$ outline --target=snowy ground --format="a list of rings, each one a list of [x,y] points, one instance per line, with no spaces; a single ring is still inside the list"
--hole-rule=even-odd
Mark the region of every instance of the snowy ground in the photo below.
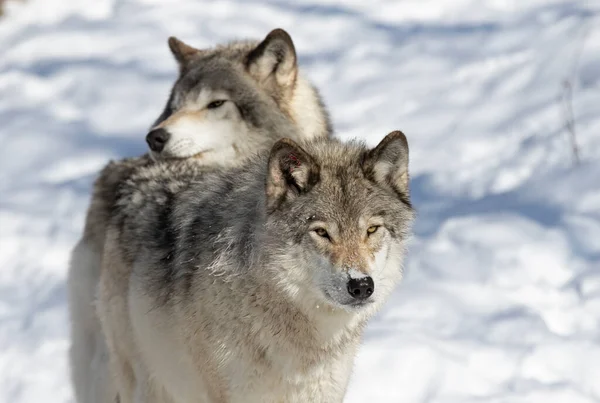
[[[140,0],[31,0],[9,4],[0,24],[0,403],[72,402],[66,362],[68,339],[65,290],[66,267],[70,249],[80,234],[91,182],[96,171],[110,158],[142,153],[145,130],[160,112],[176,70],[166,46],[166,36],[174,34],[200,47],[239,37],[261,37],[278,25],[292,33],[304,68],[320,87],[332,112],[339,137],[361,136],[374,144],[394,128],[407,133],[411,147],[412,191],[419,214],[405,281],[381,315],[369,327],[346,402],[512,402],[577,403],[600,402],[600,4],[589,1],[493,0],[324,1],[230,0],[215,2]],[[581,164],[574,166],[560,99],[564,79],[571,83]]]

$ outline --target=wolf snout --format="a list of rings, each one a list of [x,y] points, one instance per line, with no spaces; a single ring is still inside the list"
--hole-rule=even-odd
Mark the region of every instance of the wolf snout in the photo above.
[[[162,128],[158,128],[150,131],[146,137],[146,141],[148,144],[150,149],[155,152],[161,152],[164,148],[166,144],[170,137],[169,132]]]
[[[358,278],[350,278],[347,284],[347,289],[350,295],[354,298],[358,300],[364,300],[368,298],[373,294],[374,290],[374,284],[373,279],[369,276]]]

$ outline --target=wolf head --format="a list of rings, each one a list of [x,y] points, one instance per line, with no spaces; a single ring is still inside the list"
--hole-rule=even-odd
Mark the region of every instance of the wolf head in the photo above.
[[[408,148],[406,137],[400,132],[391,132],[378,146],[371,150],[357,143],[346,145],[332,140],[311,142],[301,146],[289,140],[279,140],[272,149],[269,159],[266,189],[267,216],[265,230],[273,252],[270,258],[275,268],[275,277],[291,296],[311,305],[324,305],[353,312],[366,306],[378,307],[401,277],[402,259],[413,216],[409,195]]]
[[[299,140],[328,136],[330,129],[327,114],[315,88],[299,75],[295,48],[290,36],[283,30],[275,29],[261,42],[237,42],[207,50],[198,50],[173,37],[169,39],[169,46],[179,65],[180,75],[173,87],[167,105],[147,136],[147,142],[155,159],[168,159],[197,158],[201,163],[229,165],[232,160],[239,160],[255,152],[263,146],[270,147],[277,138],[289,137]]]

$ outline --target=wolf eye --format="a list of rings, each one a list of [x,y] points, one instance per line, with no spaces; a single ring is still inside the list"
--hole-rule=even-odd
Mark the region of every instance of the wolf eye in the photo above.
[[[211,102],[207,105],[207,109],[214,109],[218,108],[223,105],[226,101],[224,100],[219,100]]]
[[[367,230],[367,234],[370,235],[376,232],[380,226],[376,225],[372,225],[374,226],[370,226]]]
[[[330,239],[328,232],[323,228],[317,228],[313,231],[315,231],[315,233],[321,237],[328,239]]]

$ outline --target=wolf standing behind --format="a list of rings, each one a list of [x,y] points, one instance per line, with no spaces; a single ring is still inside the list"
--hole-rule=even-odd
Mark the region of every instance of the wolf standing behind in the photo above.
[[[160,402],[335,403],[343,400],[355,354],[367,320],[380,308],[402,275],[401,267],[413,214],[409,199],[408,144],[402,132],[392,132],[372,150],[359,143],[344,144],[331,138],[298,144],[290,140],[279,140],[269,153],[238,168],[205,174],[186,183],[169,181],[171,175],[160,169],[140,169],[130,176],[120,192],[108,226],[99,297],[99,312],[110,346],[121,402]],[[127,301],[124,312],[120,301]]]
[[[168,160],[178,172],[169,171],[174,175],[235,165],[259,150],[270,147],[277,139],[286,136],[296,139],[327,137],[330,131],[328,117],[317,91],[298,71],[297,58],[292,40],[285,31],[276,28],[262,42],[252,41],[235,42],[212,49],[196,49],[174,38],[169,39],[169,46],[179,65],[180,74],[172,89],[168,102],[146,138],[151,151],[151,159],[147,156],[111,163],[101,174],[94,186],[94,194],[87,214],[84,233],[73,252],[69,270],[69,304],[72,324],[70,358],[75,395],[77,403],[114,403],[116,392],[108,373],[107,349],[95,308],[95,304],[109,208],[113,204],[115,191],[123,177],[136,168],[153,165],[154,161]]]

